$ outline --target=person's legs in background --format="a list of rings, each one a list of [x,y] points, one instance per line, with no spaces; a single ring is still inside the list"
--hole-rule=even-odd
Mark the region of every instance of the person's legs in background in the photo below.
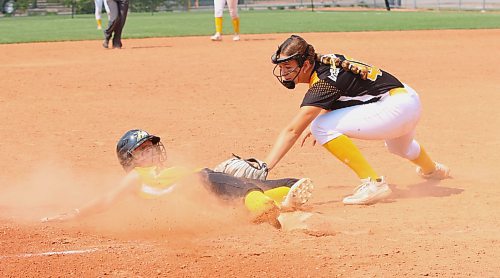
[[[100,30],[102,29],[102,21],[101,16],[102,12],[103,0],[94,0],[95,8],[95,17],[97,25],[97,29]]]
[[[126,20],[128,12],[129,5],[129,1],[127,0],[118,0],[119,16],[118,22],[114,33],[113,40],[113,48],[118,48],[118,49],[122,48],[122,44],[121,39],[122,33]]]
[[[223,11],[226,0],[214,0],[214,8],[215,28],[216,32],[215,33],[211,38],[212,41],[221,41],[222,39],[223,16]]]
[[[234,31],[233,40],[234,41],[239,41],[240,39],[240,20],[238,12],[238,0],[227,0],[228,7],[230,15],[232,19],[233,31]]]
[[[117,1],[113,0],[106,0],[110,11],[109,13],[110,17],[108,24],[108,26],[104,32],[104,38],[103,45],[104,49],[109,47],[109,42],[111,39],[119,23],[119,7]]]
[[[110,10],[108,5],[107,0],[103,0],[105,10],[107,15],[108,21],[109,23],[110,17]]]

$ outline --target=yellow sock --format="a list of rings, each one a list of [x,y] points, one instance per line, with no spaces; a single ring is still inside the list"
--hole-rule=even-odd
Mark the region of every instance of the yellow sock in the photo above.
[[[215,17],[215,22],[216,32],[222,34],[223,18],[221,17]]]
[[[423,173],[426,174],[432,173],[436,168],[435,169],[435,164],[434,162],[429,156],[426,152],[423,147],[420,146],[420,153],[418,157],[414,160],[412,160],[412,162],[420,167],[421,167]]]
[[[380,178],[379,177],[374,170],[366,160],[354,143],[346,135],[342,135],[328,142],[323,145],[326,149],[355,172],[361,180],[370,177],[374,179]]]
[[[281,204],[281,203],[284,199],[290,190],[290,188],[285,186],[280,186],[282,187],[279,187],[264,191],[264,194],[275,201],[277,204]]]
[[[102,20],[100,19],[95,20],[97,21],[97,24],[100,29],[102,26]]]
[[[259,191],[251,191],[245,196],[245,200],[244,200],[246,208],[254,215],[257,216],[262,214],[272,208],[276,205],[273,199],[272,199],[264,194],[263,192]]]
[[[233,18],[232,21],[233,29],[235,34],[239,34],[240,32],[240,19],[238,18]]]

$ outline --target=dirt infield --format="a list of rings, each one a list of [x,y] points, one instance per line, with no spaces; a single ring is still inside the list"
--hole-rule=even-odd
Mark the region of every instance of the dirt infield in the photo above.
[[[460,277],[498,277],[500,250],[500,188],[496,182],[500,157],[500,114],[499,55],[494,51],[500,43],[500,30],[475,30],[471,31],[424,31],[402,32],[316,33],[302,34],[321,53],[338,52],[378,66],[393,73],[420,93],[424,111],[417,133],[418,139],[435,159],[451,166],[453,178],[438,183],[420,180],[411,164],[386,152],[382,142],[357,142],[377,170],[386,176],[394,192],[389,201],[369,206],[344,206],[340,201],[358,185],[355,175],[320,147],[295,147],[272,173],[272,177],[309,176],[317,186],[309,209],[312,214],[306,230],[278,231],[267,225],[249,225],[240,207],[220,203],[194,186],[167,200],[147,204],[129,199],[104,213],[77,223],[43,224],[36,222],[40,217],[73,208],[110,189],[123,174],[114,154],[116,140],[129,128],[143,128],[163,137],[171,161],[199,167],[212,167],[233,153],[263,158],[282,127],[296,112],[306,87],[302,85],[293,92],[282,87],[272,75],[271,54],[287,34],[249,35],[236,43],[229,39],[216,44],[203,37],[125,40],[123,50],[103,50],[98,41],[0,45],[2,56],[0,66],[1,167],[0,186],[0,277],[7,277],[311,277],[399,277],[403,276]]]

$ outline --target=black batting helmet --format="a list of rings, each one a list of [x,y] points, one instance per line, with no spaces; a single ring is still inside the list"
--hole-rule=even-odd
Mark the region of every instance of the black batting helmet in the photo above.
[[[143,130],[138,129],[134,129],[126,132],[119,140],[116,147],[116,151],[118,159],[123,168],[127,171],[132,167],[131,163],[133,158],[132,153],[135,149],[145,142],[150,141],[155,145],[161,146],[161,152],[162,157],[165,157],[165,150],[162,145],[160,141],[160,137],[152,135],[147,132]]]

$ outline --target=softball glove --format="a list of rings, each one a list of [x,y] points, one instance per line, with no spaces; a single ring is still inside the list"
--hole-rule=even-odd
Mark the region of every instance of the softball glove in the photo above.
[[[222,172],[236,177],[240,177],[252,179],[266,180],[269,171],[266,163],[255,158],[244,159],[232,153],[233,157],[221,163],[214,168],[214,172]]]

